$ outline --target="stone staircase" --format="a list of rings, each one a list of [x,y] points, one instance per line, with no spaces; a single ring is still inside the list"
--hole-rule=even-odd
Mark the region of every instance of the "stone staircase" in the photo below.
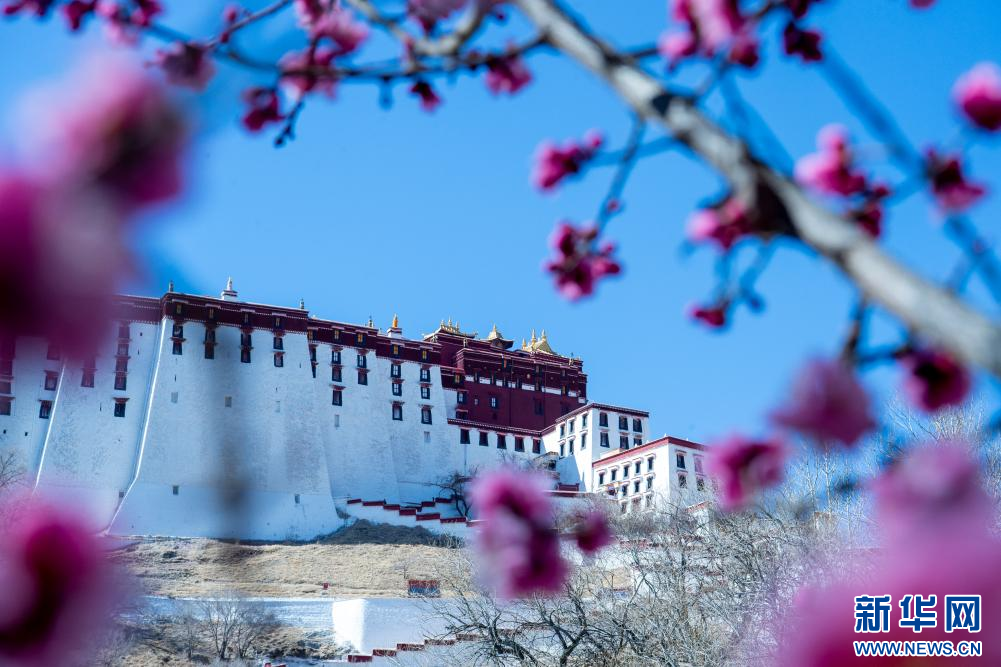
[[[431,500],[423,501],[418,504],[400,504],[388,503],[384,500],[364,500],[358,497],[346,500],[346,512],[355,518],[367,520],[373,523],[412,527],[422,527],[434,533],[463,538],[468,537],[470,527],[476,523],[459,515],[455,508],[451,498],[437,497]]]

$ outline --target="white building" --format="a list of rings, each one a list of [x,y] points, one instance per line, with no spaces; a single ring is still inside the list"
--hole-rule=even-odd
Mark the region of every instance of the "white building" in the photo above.
[[[88,512],[97,527],[116,534],[234,537],[258,539],[306,539],[338,529],[345,513],[398,523],[416,523],[445,532],[461,532],[466,521],[455,514],[435,483],[453,473],[466,475],[511,460],[529,463],[541,456],[558,457],[559,497],[608,488],[592,471],[658,445],[646,442],[648,414],[589,402],[582,362],[553,352],[545,332],[516,348],[495,329],[483,339],[448,321],[420,339],[406,338],[397,320],[386,330],[316,318],[305,310],[242,302],[230,282],[218,299],[167,291],[161,298],[119,297],[118,317],[107,342],[92,359],[68,359],[42,339],[26,338],[0,343],[0,452],[14,452],[38,493],[65,499]],[[669,447],[689,446],[693,459],[701,446],[675,439]],[[655,471],[655,479],[671,479],[667,467]]]

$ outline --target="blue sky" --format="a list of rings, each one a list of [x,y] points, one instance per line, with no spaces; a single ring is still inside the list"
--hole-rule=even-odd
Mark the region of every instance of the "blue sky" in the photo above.
[[[296,141],[277,151],[265,136],[248,136],[238,125],[238,91],[255,80],[250,74],[223,66],[205,96],[190,100],[201,126],[189,159],[189,185],[182,200],[150,216],[136,240],[149,271],[130,291],[158,295],[172,278],[181,291],[217,293],[231,274],[242,297],[256,302],[295,305],[300,297],[320,317],[387,326],[395,311],[408,335],[416,337],[449,316],[484,335],[495,322],[505,335],[518,340],[545,327],[556,351],[583,357],[591,399],[650,410],[654,432],[704,440],[734,429],[761,430],[763,414],[782,394],[792,372],[806,356],[834,351],[851,305],[851,291],[832,268],[797,246],[784,244],[759,285],[767,306],[760,316],[741,310],[729,331],[715,335],[693,325],[682,315],[687,304],[709,294],[713,286],[711,251],[681,254],[684,221],[694,206],[720,192],[714,174],[682,154],[666,154],[641,162],[625,194],[626,212],[609,226],[626,269],[622,278],[604,283],[595,298],[574,305],[561,300],[540,268],[552,227],[562,216],[579,222],[593,216],[612,173],[601,169],[547,197],[529,185],[530,159],[540,139],[577,137],[593,126],[605,130],[613,146],[624,142],[631,120],[618,100],[576,64],[542,53],[529,61],[536,81],[515,98],[494,99],[478,78],[463,77],[439,87],[446,104],[433,115],[422,113],[400,87],[391,109],[380,108],[377,88],[343,85],[333,103],[318,98],[304,110]],[[820,4],[809,22],[825,31],[830,44],[894,113],[915,145],[956,140],[958,124],[948,96],[954,79],[978,61],[1001,61],[1001,4],[989,0],[943,1],[927,12],[912,11],[905,0]],[[811,151],[817,129],[830,121],[844,122],[866,143],[868,139],[816,70],[782,58],[774,25],[764,38],[764,67],[740,77],[739,87],[795,157]],[[60,76],[87,52],[103,45],[101,30],[94,25],[84,36],[69,36],[60,22],[0,21],[0,107],[8,117],[20,96],[42,80]],[[891,213],[885,244],[902,260],[934,279],[947,275],[957,253],[939,232],[926,197],[917,194]],[[579,1],[572,4],[600,32],[621,45],[650,44],[667,25],[665,1]],[[225,3],[174,11],[169,1],[165,22],[204,35]],[[1001,145],[974,145],[970,154],[977,178],[1001,184]],[[276,25],[256,35],[273,55],[298,45],[288,25]],[[996,237],[1001,205],[994,193],[974,213],[986,236]],[[870,373],[872,387],[881,398],[895,391],[895,372]],[[3,119],[0,162],[10,160],[13,124]],[[517,20],[487,36],[493,42],[524,32]],[[982,378],[978,385],[988,403],[997,404],[996,388]],[[970,298],[997,316],[977,286]],[[880,337],[893,337],[894,326],[888,320],[876,326]],[[376,37],[371,53],[386,49]]]

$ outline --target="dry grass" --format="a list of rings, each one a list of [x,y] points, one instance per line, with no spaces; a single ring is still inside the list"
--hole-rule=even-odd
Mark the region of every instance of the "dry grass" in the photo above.
[[[149,594],[176,596],[211,596],[235,591],[250,596],[273,597],[332,597],[345,596],[390,597],[406,595],[406,578],[434,578],[441,562],[453,550],[425,530],[373,525],[366,522],[357,523],[314,544],[267,543],[238,544],[206,539],[147,538],[115,553],[112,557],[138,577]],[[323,591],[323,582],[329,583],[329,590]]]

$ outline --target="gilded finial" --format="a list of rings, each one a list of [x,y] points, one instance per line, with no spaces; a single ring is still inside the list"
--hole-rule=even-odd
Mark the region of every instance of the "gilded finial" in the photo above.
[[[395,329],[399,328],[399,322],[397,314],[394,314],[392,322],[391,328]]]
[[[527,349],[527,345],[526,340],[523,336],[521,347],[522,350],[526,350]]]
[[[531,335],[530,344],[534,345],[537,341],[536,333],[534,327],[531,332]]]
[[[374,326],[374,322],[372,316],[370,315],[369,317],[367,326],[370,328],[373,328]]]

